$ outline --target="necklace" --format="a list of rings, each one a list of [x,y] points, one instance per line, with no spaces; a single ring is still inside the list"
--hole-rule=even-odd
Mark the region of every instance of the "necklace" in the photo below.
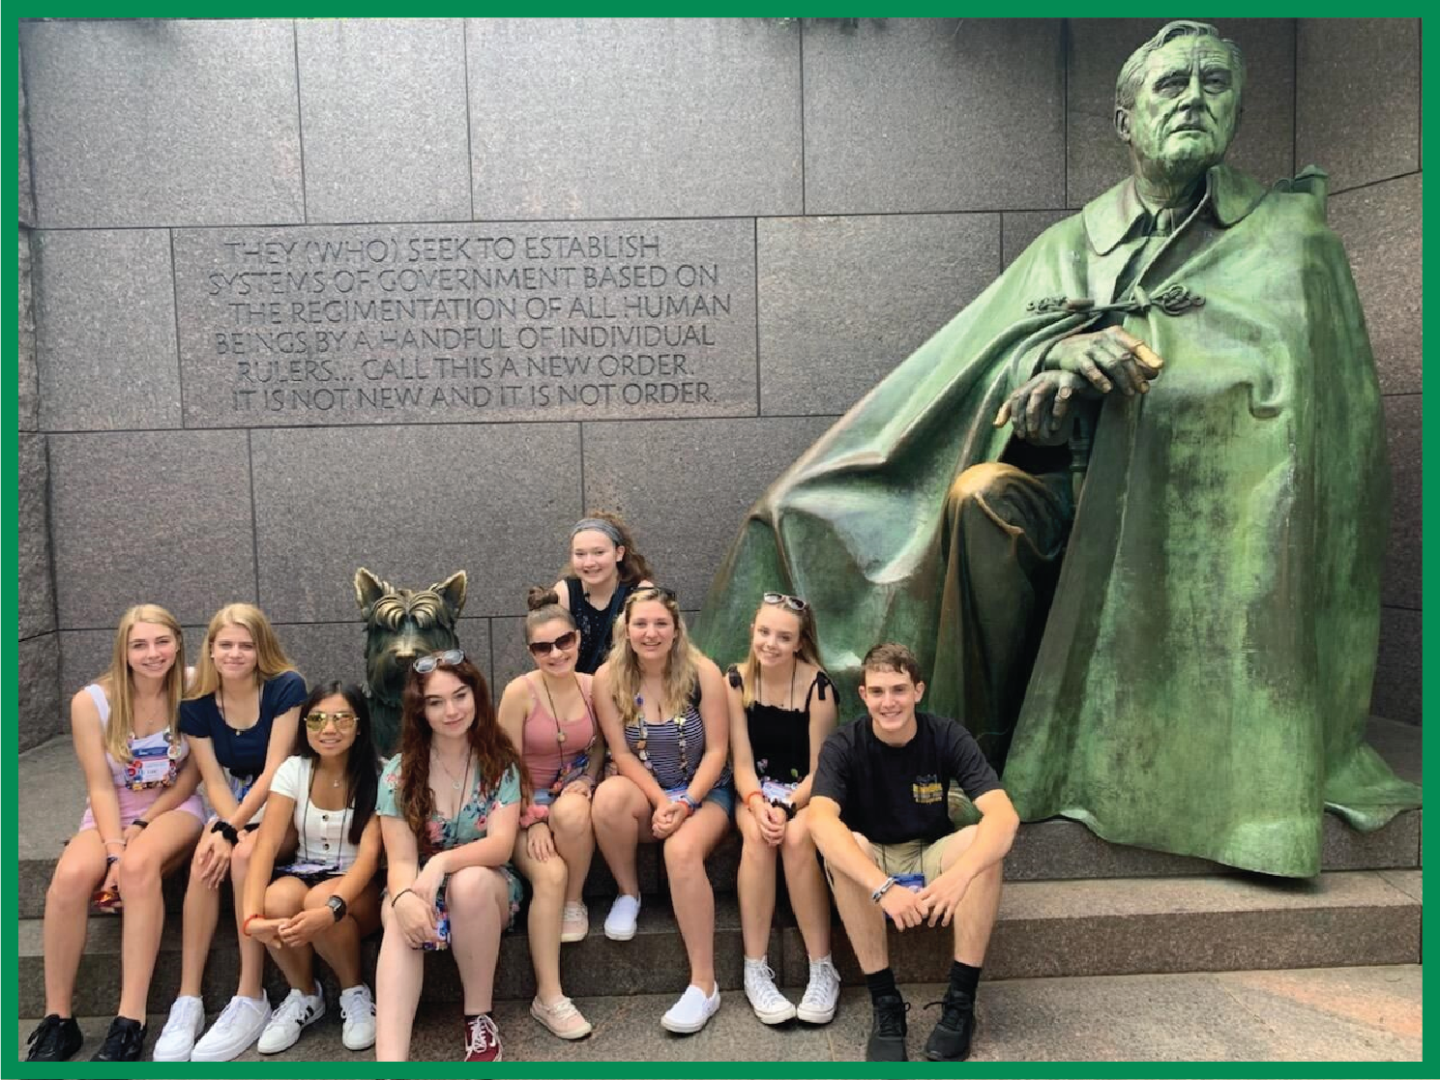
[[[798,657],[792,659],[792,670],[787,698],[787,711],[794,711],[794,690],[798,667]],[[764,681],[763,674],[758,680],[757,703],[763,704]]]
[[[223,682],[216,687],[215,696],[217,709],[227,727],[234,732],[239,733],[249,730],[258,724],[260,719],[258,703],[255,723],[245,727],[238,727],[230,722],[230,717],[226,709],[224,697]]]
[[[303,838],[306,857],[315,861],[328,863],[328,855],[316,861],[311,855],[310,826],[310,810],[313,799],[313,790],[319,775],[318,764],[311,763],[310,781],[306,789],[306,801],[303,815],[301,820],[306,831]],[[337,835],[337,849],[343,847],[346,829],[353,803],[347,789],[347,801],[341,815],[340,831]],[[321,834],[322,851],[328,852],[330,847],[326,827],[322,827]],[[334,871],[339,873],[343,859],[343,851],[337,850]],[[331,788],[339,788],[344,780],[343,776],[341,780],[332,781]]]
[[[647,750],[649,726],[645,712],[644,686],[642,682],[641,693],[636,695],[635,701],[639,714],[640,735],[635,745],[637,755],[646,768],[654,775],[655,769]],[[681,773],[688,778],[690,774],[687,750],[687,737],[685,726],[688,710],[676,714],[673,718],[677,734],[677,748],[680,760],[679,764]],[[663,724],[663,702],[657,702],[657,724]]]
[[[464,779],[457,779],[454,774],[449,768],[439,754],[432,749],[432,760],[440,764],[442,771],[450,778],[452,789],[459,792],[464,787]],[[464,774],[467,779],[468,775],[470,760],[470,754],[467,752]]]
[[[151,710],[151,715],[142,718],[138,710],[134,708],[136,703],[132,697],[132,706],[131,729],[129,735],[131,741],[148,738],[163,731],[165,735],[165,741],[169,743],[173,742],[169,724],[165,719],[165,706],[166,702],[163,698],[158,708]],[[136,729],[143,727],[155,727],[143,735],[137,735]]]
[[[556,779],[557,783],[565,777],[569,770],[582,763],[582,759],[588,760],[589,750],[593,747],[597,728],[589,703],[586,699],[577,675],[571,673],[591,727],[591,737],[584,751],[578,754],[567,764],[565,760],[564,745],[568,738],[562,728],[560,718],[547,680],[542,672],[540,678],[550,707],[551,717],[555,724],[555,731],[560,763]]]

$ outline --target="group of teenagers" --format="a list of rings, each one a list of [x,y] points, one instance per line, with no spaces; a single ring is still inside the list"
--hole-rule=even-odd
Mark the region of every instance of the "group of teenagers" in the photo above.
[[[69,1060],[83,1045],[71,1004],[91,909],[123,915],[120,1006],[94,1060],[139,1060],[145,1047],[148,991],[165,923],[162,878],[187,862],[180,989],[152,1051],[154,1061],[230,1061],[254,1045],[262,1055],[284,1052],[326,1011],[316,954],[338,980],[343,1045],[385,1061],[407,1060],[428,951],[449,950],[463,985],[465,1061],[501,1061],[502,1041],[490,1009],[501,935],[518,915],[528,880],[527,939],[537,987],[530,1014],[559,1039],[585,1038],[593,1028],[561,987],[561,945],[586,938],[591,920],[581,892],[597,845],[619,888],[602,928],[616,942],[635,937],[641,906],[636,845],[661,843],[673,909],[689,963],[689,985],[660,1021],[672,1033],[698,1033],[721,1005],[714,967],[714,898],[704,862],[734,822],[743,839],[737,885],[743,929],[745,996],[762,1023],[829,1023],[838,1008],[840,980],[830,953],[832,894],[873,999],[869,1060],[905,1060],[908,1010],[888,964],[885,927],[953,926],[954,964],[925,1056],[958,1061],[969,1055],[977,983],[999,900],[1002,864],[1019,822],[989,763],[959,723],[919,711],[925,683],[909,649],[889,642],[869,650],[860,692],[869,716],[838,726],[836,692],[819,661],[813,612],[802,598],[773,592],[757,598],[749,655],[725,673],[691,643],[673,591],[656,585],[623,520],[596,512],[571,529],[568,568],[554,588],[531,588],[524,631],[536,669],[510,681],[494,706],[483,674],[459,647],[415,658],[405,685],[398,754],[380,759],[363,690],[334,680],[307,687],[257,607],[230,603],[212,617],[193,670],[187,667],[180,625],[163,607],[142,603],[123,615],[108,671],[73,697],[72,736],[90,799],[78,832],[63,850],[47,893],[44,923],[46,1016],[30,1036],[28,1060]],[[766,958],[780,866],[809,959],[809,979],[797,1005],[780,992]],[[228,880],[239,937],[239,985],[208,1029],[201,985]],[[289,995],[272,1008],[262,981],[267,952],[289,983]],[[374,993],[362,977],[361,941],[382,929]],[[981,814],[978,825],[959,826],[952,809],[961,791]]]

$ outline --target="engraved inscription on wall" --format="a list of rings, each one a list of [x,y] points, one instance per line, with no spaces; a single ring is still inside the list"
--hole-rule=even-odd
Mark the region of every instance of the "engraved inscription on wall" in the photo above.
[[[189,229],[175,232],[175,271],[185,423],[190,426],[236,426],[753,415],[756,411],[756,329],[753,225],[742,220],[653,221]]]

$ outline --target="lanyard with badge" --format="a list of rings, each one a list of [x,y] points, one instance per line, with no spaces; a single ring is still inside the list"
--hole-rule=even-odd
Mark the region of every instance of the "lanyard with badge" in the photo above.
[[[178,778],[180,747],[168,730],[164,734],[164,745],[138,745],[139,741],[132,737],[130,743],[131,760],[125,766],[125,783],[131,790],[138,791],[151,788],[172,786]]]

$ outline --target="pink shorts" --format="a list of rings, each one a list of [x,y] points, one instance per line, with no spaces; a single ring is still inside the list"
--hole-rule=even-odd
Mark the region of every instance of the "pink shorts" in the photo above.
[[[147,788],[137,791],[127,787],[117,787],[116,791],[119,807],[122,829],[126,828],[145,813],[157,800],[164,789],[159,787]],[[205,819],[205,811],[200,798],[196,793],[175,809],[191,814],[203,823]],[[96,828],[96,823],[91,809],[88,804],[80,824],[79,831]]]

